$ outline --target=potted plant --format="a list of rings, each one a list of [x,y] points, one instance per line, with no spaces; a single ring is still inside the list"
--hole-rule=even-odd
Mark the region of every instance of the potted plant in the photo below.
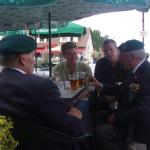
[[[14,150],[16,147],[18,143],[18,141],[15,141],[12,135],[11,129],[13,128],[13,123],[10,118],[6,118],[5,116],[0,115],[0,150]]]

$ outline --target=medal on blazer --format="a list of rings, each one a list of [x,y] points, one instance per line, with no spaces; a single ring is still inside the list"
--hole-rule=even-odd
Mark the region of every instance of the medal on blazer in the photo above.
[[[132,102],[135,100],[135,97],[139,90],[140,86],[139,84],[131,83],[129,86],[129,101]]]

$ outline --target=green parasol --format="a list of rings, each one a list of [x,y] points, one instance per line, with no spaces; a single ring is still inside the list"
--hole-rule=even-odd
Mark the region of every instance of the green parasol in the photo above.
[[[20,30],[16,31],[6,31],[0,32],[0,36],[5,36],[17,34],[23,34],[27,35],[28,33],[24,30]]]
[[[0,30],[18,30],[28,28],[32,29],[43,28],[43,21],[47,26],[48,22],[48,16],[50,12],[51,14],[51,21],[71,21],[103,13],[122,11],[132,10],[135,9],[144,12],[148,11],[150,7],[150,0],[0,0]]]
[[[43,5],[44,5],[52,3],[56,1],[57,0],[0,0],[0,6],[32,6],[37,5],[35,6],[40,5],[38,6]]]
[[[80,25],[73,23],[69,22],[66,26],[57,28],[51,28],[51,35],[52,37],[56,37],[60,36],[62,37],[69,36],[78,37],[85,34],[86,32],[86,28]],[[40,35],[48,35],[49,31],[49,29],[48,28],[44,28],[42,29],[37,29],[36,31],[34,30],[30,30],[30,34],[33,35],[37,34]]]

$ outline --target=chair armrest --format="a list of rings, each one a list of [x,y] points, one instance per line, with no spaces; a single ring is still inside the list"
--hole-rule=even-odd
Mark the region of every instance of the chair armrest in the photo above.
[[[35,139],[41,140],[45,140],[53,142],[62,143],[67,143],[79,141],[81,140],[89,137],[93,135],[89,133],[88,133],[75,137],[57,130],[50,128],[38,126],[33,125],[29,124],[16,124],[15,127],[14,131],[16,135],[19,139],[27,139],[34,140],[32,139],[37,140]]]

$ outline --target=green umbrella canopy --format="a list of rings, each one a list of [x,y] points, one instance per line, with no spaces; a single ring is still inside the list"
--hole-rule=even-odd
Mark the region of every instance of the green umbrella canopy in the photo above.
[[[44,5],[53,4],[55,2],[59,3],[60,1],[63,5],[64,2],[65,4],[65,2],[58,0],[0,0],[0,6],[37,6]],[[148,3],[148,0],[84,0],[86,2],[92,2],[92,3],[94,2],[106,4],[119,5],[139,5],[140,7],[143,6],[141,7],[146,7]],[[70,1],[74,2],[72,0]],[[81,3],[82,1],[82,0],[80,1]],[[67,1],[66,1],[67,3],[69,2]]]
[[[0,32],[0,36],[5,36],[17,34],[23,34],[27,35],[27,32],[24,30],[20,30],[16,31],[8,31]]]
[[[0,6],[32,6],[36,5],[37,6],[49,4],[54,2],[57,0],[0,0]]]
[[[86,28],[80,25],[70,22],[66,25],[67,26],[56,28],[51,28],[51,33],[52,37],[65,36],[75,36],[73,37],[77,36],[77,37],[82,35],[86,33]],[[48,35],[49,33],[49,29],[47,28],[42,28],[44,29],[39,29],[35,31],[36,30],[30,30],[30,34],[33,35],[37,34],[40,35]]]
[[[130,5],[142,7],[147,7],[148,5],[148,0],[85,0],[83,1],[92,2],[96,2],[108,4],[117,5]]]
[[[48,26],[48,21],[49,13],[51,13],[51,21],[72,21],[83,18],[98,14],[111,12],[124,11],[136,9],[142,11],[148,11],[150,7],[150,0],[0,0],[0,29],[1,31],[14,30],[19,30],[27,28],[33,29],[42,28],[46,26],[42,26],[42,22],[45,22]]]

